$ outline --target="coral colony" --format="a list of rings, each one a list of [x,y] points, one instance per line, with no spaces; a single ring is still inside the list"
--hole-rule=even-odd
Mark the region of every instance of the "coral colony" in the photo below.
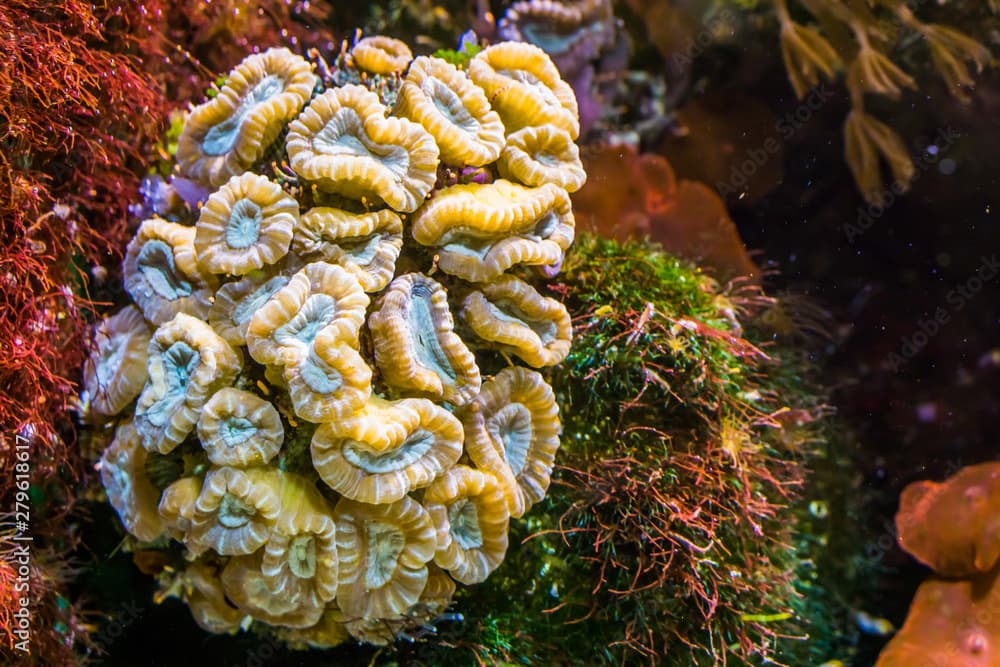
[[[575,98],[546,54],[532,45],[501,42],[474,55],[463,70],[437,57],[415,57],[401,41],[374,36],[360,41],[333,66],[313,64],[281,47],[248,57],[229,73],[216,95],[190,112],[176,146],[181,182],[206,193],[194,219],[166,215],[143,220],[128,247],[123,269],[125,288],[134,302],[96,326],[83,397],[95,422],[116,422],[114,439],[101,456],[100,474],[110,502],[137,543],[180,542],[188,554],[186,568],[161,575],[162,594],[184,598],[198,624],[212,633],[234,632],[252,619],[280,629],[289,642],[330,647],[350,637],[379,645],[444,613],[457,585],[482,583],[505,559],[510,519],[524,516],[547,492],[562,427],[553,391],[539,370],[560,363],[570,351],[571,327],[566,307],[536,290],[537,279],[556,275],[575,233],[569,195],[586,181],[575,142],[579,129]]]

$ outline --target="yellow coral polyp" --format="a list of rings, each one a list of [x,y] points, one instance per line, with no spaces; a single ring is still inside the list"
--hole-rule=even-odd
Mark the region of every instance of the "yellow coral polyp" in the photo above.
[[[332,507],[318,492],[311,481],[297,475],[285,474],[282,481],[281,510],[265,548],[261,564],[261,572],[272,582],[272,594],[289,596],[294,600],[302,596],[308,598],[309,603],[321,607],[334,599],[338,587],[339,563],[336,548],[336,527],[332,517]]]
[[[455,185],[444,189],[416,213],[413,219],[412,235],[419,243],[438,248],[438,266],[447,273],[474,282],[493,280],[516,265],[557,266],[561,264],[564,250],[571,244],[575,233],[575,222],[568,193],[561,187],[551,184],[530,188],[501,179],[490,184]]]
[[[299,219],[298,205],[295,199],[285,193],[280,186],[264,177],[249,172],[232,178],[210,197],[202,207],[196,226],[194,242],[198,263],[205,271],[216,274],[243,275],[279,261],[288,251],[292,236],[292,231]]]
[[[516,355],[535,368],[559,364],[569,352],[572,339],[572,323],[568,312],[560,302],[543,296],[527,283],[513,276],[503,276],[495,281],[481,286],[479,291],[472,292],[464,299],[461,314],[472,331],[490,347]]]
[[[234,607],[228,602],[218,574],[212,566],[202,562],[196,562],[187,568],[182,575],[183,585],[183,596],[190,608],[196,623],[207,632],[219,634],[233,633],[239,629],[245,614]]]
[[[279,290],[288,283],[289,277],[282,274],[271,277],[264,276],[256,277],[246,277],[241,280],[224,284],[217,291],[207,318],[210,325],[222,338],[234,346],[246,345],[246,334],[251,317]]]
[[[173,450],[194,428],[204,404],[215,391],[230,384],[241,368],[241,362],[235,351],[204,322],[188,315],[180,314],[156,330],[149,345],[148,380],[138,400],[134,423],[147,449],[165,454]]]
[[[221,467],[210,470],[204,480],[200,494],[195,502],[190,529],[186,537],[186,543],[191,553],[200,554],[208,550],[226,556],[251,554],[266,543],[272,524],[280,512],[280,480],[278,471],[268,468],[253,468],[244,470],[230,467]]]
[[[394,113],[419,123],[432,135],[439,147],[442,161],[451,165],[482,166],[496,160],[504,146],[505,128],[499,116],[490,106],[484,91],[473,83],[453,65],[439,58],[421,56],[413,61],[397,97]]]
[[[527,127],[511,134],[498,161],[499,172],[504,178],[535,187],[551,183],[559,186],[571,193],[580,189],[587,180],[580,157],[578,148],[568,133],[552,124],[538,127]]]
[[[279,636],[293,648],[301,649],[309,647],[320,649],[329,649],[346,642],[350,637],[343,621],[343,613],[335,605],[327,608],[320,620],[314,625],[308,628],[283,630],[279,628]]]
[[[343,498],[338,502],[334,515],[337,531],[337,545],[340,558],[340,572],[337,603],[346,616],[361,619],[391,618],[403,614],[419,600],[428,578],[428,565],[437,550],[436,532],[429,514],[417,501],[407,496],[390,504],[372,505]]]
[[[353,417],[321,426],[314,435],[311,449],[313,463],[323,482],[345,497],[365,503],[380,504],[395,502],[411,491],[424,487],[456,463],[462,452],[463,433],[461,423],[447,411],[424,399],[406,399],[390,402],[373,397],[366,406]]]
[[[171,537],[179,541],[183,541],[191,528],[194,512],[194,504],[201,492],[202,480],[198,477],[182,477],[171,484],[163,491],[158,506],[159,513],[164,522]]]
[[[475,357],[454,330],[454,321],[447,302],[447,294],[442,285],[422,274],[405,274],[393,280],[368,322],[374,346],[376,362],[385,382],[401,392],[438,398],[455,405],[465,405],[478,393],[481,380]]]
[[[437,532],[438,549],[434,558],[435,563],[448,572],[458,581],[465,584],[481,583],[501,564],[508,546],[508,527],[510,515],[506,500],[497,480],[492,474],[459,465],[449,470],[432,484],[425,492],[423,502],[434,522]]]
[[[315,261],[296,273],[285,286],[273,294],[251,318],[247,328],[246,338],[250,354],[260,364],[295,365],[306,359],[317,335],[324,330],[333,331],[335,339],[351,344],[356,343],[359,330],[364,321],[368,298],[355,278],[339,266]]]
[[[543,50],[531,44],[516,42],[504,42],[489,47],[478,53],[469,63],[468,72],[469,78],[484,90],[494,109],[498,112],[508,133],[525,127],[551,124],[564,130],[575,140],[580,130],[577,102],[571,87],[561,78],[555,65]]]
[[[284,433],[278,412],[270,403],[248,392],[228,387],[217,391],[205,405],[197,423],[198,436],[209,459],[215,465],[245,467],[266,464],[277,455],[283,441]]]
[[[226,597],[234,603],[239,610],[252,617],[272,625],[294,628],[305,628],[315,625],[323,615],[324,605],[310,600],[290,597],[287,590],[276,595],[273,582],[261,572],[262,553],[258,551],[250,555],[237,556],[230,559],[221,573],[221,580]]]
[[[292,120],[309,100],[316,83],[310,64],[285,48],[272,48],[262,53],[249,56],[229,73],[225,84],[216,97],[193,109],[186,121],[178,142],[176,157],[183,174],[197,181],[216,187],[249,169],[259,160],[287,123]]]
[[[127,531],[142,541],[153,541],[165,533],[166,527],[158,512],[159,490],[155,488],[144,470],[148,453],[142,445],[141,439],[130,422],[126,421],[117,428],[114,439],[101,456],[100,475],[110,503],[114,507]]]
[[[320,260],[339,265],[356,277],[366,293],[380,292],[391,280],[403,244],[402,221],[396,213],[388,209],[359,214],[331,207],[315,207],[303,214],[297,227],[292,248],[303,259],[310,261]]]
[[[433,138],[418,124],[403,118],[386,118],[387,110],[376,94],[358,85],[352,84],[326,91],[315,98],[290,127],[286,145],[290,166],[299,176],[323,190],[359,200],[363,198],[382,202],[398,212],[411,212],[417,209],[434,186],[439,152]]]
[[[413,58],[412,52],[406,44],[400,40],[386,36],[379,35],[364,38],[358,41],[350,52],[351,61],[354,67],[374,74],[387,75],[404,71]]]
[[[362,407],[371,394],[371,370],[356,349],[339,338],[334,330],[326,330],[317,334],[314,344],[305,357],[284,367],[283,375],[296,415],[309,422],[320,423],[335,421],[348,417]]]
[[[552,389],[538,373],[521,367],[511,367],[502,371],[491,381],[484,383],[479,398],[464,411],[465,450],[476,467],[497,476],[512,517],[519,518],[535,503],[543,498],[549,485],[555,454],[559,446],[560,423],[558,409]]]
[[[306,479],[286,473],[281,478],[281,511],[275,521],[264,548],[251,555],[235,557],[229,561],[221,576],[226,594],[242,611],[269,624],[295,628],[306,628],[316,624],[337,592],[339,565],[336,541],[336,527],[331,516],[332,509]]]
[[[93,335],[94,348],[84,366],[83,383],[92,413],[98,417],[110,417],[119,413],[138,396],[144,386],[146,377],[147,351],[152,332],[136,306],[127,306],[115,315],[104,319],[96,326]]]
[[[157,218],[152,218],[142,222],[134,237],[128,245],[123,266],[123,279],[125,288],[142,312],[144,317],[155,325],[163,324],[179,313],[183,313],[204,319],[210,309],[215,280],[211,275],[203,273],[197,265],[194,245],[195,229]]]

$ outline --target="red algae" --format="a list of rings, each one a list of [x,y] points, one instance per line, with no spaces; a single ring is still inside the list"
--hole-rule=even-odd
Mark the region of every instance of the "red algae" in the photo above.
[[[0,6],[0,127],[0,190],[10,195],[0,200],[0,387],[0,419],[5,429],[0,444],[0,467],[14,472],[16,461],[29,470],[20,482],[13,473],[0,479],[0,507],[10,511],[28,495],[26,482],[30,480],[33,498],[48,500],[31,504],[30,527],[17,527],[34,538],[26,576],[14,552],[3,554],[0,588],[0,655],[15,656],[15,617],[26,591],[11,584],[28,584],[32,622],[31,657],[16,652],[30,664],[70,664],[75,643],[85,640],[84,624],[73,606],[58,594],[69,575],[64,554],[75,546],[65,524],[72,502],[64,489],[84,472],[67,411],[76,392],[76,373],[86,353],[83,337],[96,304],[91,298],[90,275],[101,279],[116,265],[126,237],[128,205],[138,197],[139,179],[133,171],[144,157],[142,150],[159,134],[162,100],[157,82],[140,72],[137,54],[149,38],[142,19],[150,4],[8,0]],[[27,445],[28,461],[17,458],[18,445]],[[13,534],[13,526],[3,529],[5,538]]]
[[[3,325],[0,329],[0,385],[0,420],[14,431],[34,434],[36,474],[46,477],[68,460],[56,437],[55,425],[74,392],[75,370],[81,365],[85,350],[80,338],[93,304],[87,298],[87,268],[112,266],[125,237],[128,204],[138,197],[138,179],[131,169],[142,156],[139,148],[158,133],[160,98],[155,82],[138,72],[137,59],[130,53],[141,41],[132,31],[135,11],[84,2],[42,3],[13,0],[0,7],[0,48],[7,56],[0,65],[0,124],[4,149],[0,156],[0,188],[11,194],[2,204],[2,243],[0,247],[0,279],[3,285]],[[0,450],[4,462],[9,464],[14,450],[9,445]]]

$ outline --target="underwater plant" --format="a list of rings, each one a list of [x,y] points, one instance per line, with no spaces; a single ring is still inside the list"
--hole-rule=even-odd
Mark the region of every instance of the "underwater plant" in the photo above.
[[[188,114],[177,142],[177,183],[194,184],[207,195],[193,206],[182,202],[141,223],[127,249],[122,273],[131,304],[97,325],[80,402],[99,433],[111,438],[98,463],[103,485],[137,552],[161,551],[170,564],[160,570],[161,596],[179,596],[205,631],[231,634],[253,622],[277,629],[290,644],[329,647],[349,639],[383,645],[443,615],[458,584],[480,584],[500,566],[507,552],[509,525],[546,497],[562,426],[554,392],[540,370],[560,364],[570,351],[572,329],[565,305],[535,288],[538,278],[556,276],[576,232],[569,194],[586,179],[574,143],[580,126],[573,94],[545,53],[531,45],[499,43],[477,52],[464,71],[437,57],[414,57],[403,42],[370,36],[341,51],[335,63],[311,62],[282,47],[251,55],[230,72],[218,93]]]
[[[892,127],[867,111],[865,97],[871,95],[898,101],[904,89],[917,89],[916,80],[891,58],[893,50],[904,35],[915,35],[927,46],[933,67],[954,97],[965,102],[970,100],[968,91],[975,85],[975,78],[992,60],[989,49],[954,27],[920,20],[914,9],[915,3],[899,0],[824,2],[820,0],[772,0],[780,28],[781,51],[788,77],[797,96],[802,100],[822,80],[832,80],[843,70],[852,108],[844,124],[845,156],[861,194],[869,203],[880,204],[886,190],[882,175],[884,165],[893,178],[892,187],[905,191],[916,171],[904,141]],[[804,9],[816,23],[811,24],[792,9]]]
[[[0,663],[70,665],[75,644],[87,645],[89,623],[81,601],[69,599],[68,582],[75,570],[66,557],[79,542],[79,534],[66,528],[79,505],[74,486],[85,474],[68,410],[78,393],[75,372],[86,356],[85,333],[99,298],[95,293],[106,277],[105,263],[125,244],[128,205],[138,197],[140,179],[132,170],[146,161],[146,149],[161,132],[163,102],[154,79],[142,70],[135,52],[148,46],[141,3],[11,0],[0,4],[0,207],[0,464],[7,473],[0,480],[0,541]]]
[[[934,575],[919,586],[904,625],[883,650],[877,662],[877,667],[895,667],[920,663],[952,667],[995,664],[1000,658],[1000,588],[997,582],[1000,542],[996,520],[997,506],[1000,501],[1000,465],[990,462],[965,467],[943,482],[920,481],[912,483],[903,490],[896,519],[897,536],[901,548],[934,571]]]

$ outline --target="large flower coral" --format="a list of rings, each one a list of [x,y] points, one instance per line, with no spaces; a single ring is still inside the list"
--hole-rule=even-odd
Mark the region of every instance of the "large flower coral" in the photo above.
[[[487,282],[520,265],[559,267],[564,251],[572,242],[575,232],[575,222],[568,193],[560,186],[548,183],[534,189],[500,179],[490,184],[455,185],[441,191],[414,215],[412,235],[419,243],[437,248],[438,266],[445,272],[472,282]]]
[[[232,274],[243,275],[278,261],[287,253],[292,236],[292,229],[298,221],[299,213],[297,202],[277,185],[266,178],[252,173],[246,173],[232,178],[210,197],[202,208],[196,228],[194,243],[199,263],[206,271],[216,274]]]
[[[208,188],[193,210],[170,221],[153,218],[142,223],[127,252],[125,288],[136,302],[97,327],[93,354],[85,372],[91,420],[117,433],[100,462],[103,484],[134,546],[175,551],[160,579],[164,593],[186,600],[197,623],[210,632],[233,632],[261,622],[294,646],[333,646],[349,637],[381,645],[431,623],[448,609],[457,583],[478,584],[503,564],[511,515],[519,517],[546,493],[559,440],[559,417],[552,390],[540,373],[513,364],[550,367],[566,357],[572,333],[566,307],[538,290],[539,277],[557,273],[575,230],[569,195],[585,179],[572,138],[577,133],[576,103],[544,54],[491,46],[475,77],[440,59],[413,57],[394,40],[363,40],[334,64],[313,64],[282,49],[254,55],[234,70],[216,98],[191,111],[177,154],[182,177]],[[468,166],[477,168],[477,182],[454,185]]]
[[[163,324],[179,313],[184,313],[201,318],[205,317],[211,306],[211,295],[215,285],[214,278],[201,270],[197,263],[194,245],[195,229],[156,218],[143,221],[127,249],[123,266],[124,286],[147,320],[156,325]]]
[[[183,174],[211,186],[223,185],[230,177],[243,173],[260,160],[286,124],[296,115],[309,100],[316,82],[308,62],[283,47],[250,56],[229,73],[226,83],[216,97],[193,110],[178,141],[177,158]]]
[[[328,90],[313,100],[302,115],[291,125],[286,144],[290,165],[302,178],[325,190],[353,198],[370,197],[400,211],[411,212],[417,208],[434,185],[439,151],[432,137],[419,125],[403,118],[386,118],[386,108],[375,94],[358,84]]]

